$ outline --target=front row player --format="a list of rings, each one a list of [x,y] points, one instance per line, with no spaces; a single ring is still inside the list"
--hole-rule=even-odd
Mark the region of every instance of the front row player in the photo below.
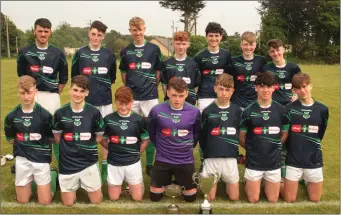
[[[241,112],[242,112],[240,107],[230,102],[230,99],[234,91],[234,85],[233,76],[226,74],[221,74],[216,80],[214,90],[217,96],[217,100],[204,109],[202,114],[200,140],[200,146],[203,152],[204,159],[203,174],[212,173],[218,173],[219,175],[226,184],[226,192],[229,197],[229,199],[235,201],[239,199],[239,174],[238,170],[237,159],[239,152],[239,127]],[[215,184],[208,196],[209,201],[213,201],[215,198],[217,188],[217,184]]]
[[[136,113],[131,111],[133,103],[133,94],[131,89],[125,86],[121,86],[115,93],[115,100],[117,111],[108,115],[104,118],[105,130],[104,136],[107,141],[104,147],[108,149],[108,175],[107,179],[108,183],[108,191],[110,200],[118,200],[120,196],[122,184],[124,180],[128,183],[131,196],[133,200],[141,201],[143,196],[144,191],[142,169],[140,158],[140,154],[146,149],[149,141],[149,135],[148,135],[146,122],[143,117]]]
[[[307,191],[308,189],[309,200],[316,202],[320,201],[322,192],[323,176],[322,168],[323,164],[322,155],[321,142],[324,136],[326,129],[329,116],[329,112],[327,107],[313,99],[311,93],[312,87],[310,77],[306,74],[300,73],[293,76],[292,82],[293,88],[293,92],[298,95],[298,100],[297,100],[287,106],[291,115],[291,128],[289,132],[289,137],[287,142],[288,146],[287,147],[288,151],[286,159],[286,176],[284,184],[284,198],[286,202],[295,202],[296,200],[297,192],[299,181],[302,176],[308,184]]]
[[[102,201],[101,182],[101,178],[98,163],[98,154],[97,143],[102,143],[104,129],[103,127],[104,123],[100,111],[95,107],[85,102],[85,98],[89,93],[89,82],[88,78],[82,75],[77,75],[72,78],[71,85],[69,90],[71,102],[65,105],[56,111],[53,120],[53,132],[56,143],[60,144],[59,175],[59,181],[61,192],[61,196],[63,204],[69,206],[75,202],[76,198],[76,191],[80,186],[88,192],[88,196],[92,204],[98,204]]]
[[[257,96],[257,101],[249,105],[243,112],[240,127],[240,145],[247,150],[246,151],[245,177],[246,181],[245,190],[248,201],[252,203],[255,203],[259,201],[259,197],[262,178],[264,178],[265,184],[265,193],[268,201],[274,203],[278,200],[280,190],[281,172],[281,154],[282,144],[287,140],[290,121],[287,109],[272,99],[272,95],[275,89],[274,86],[276,82],[275,76],[270,72],[264,72],[259,74],[255,81]]]
[[[195,170],[194,161],[193,150],[197,143],[199,137],[200,123],[200,111],[195,107],[184,101],[188,95],[188,87],[186,83],[182,78],[174,77],[169,80],[167,88],[167,94],[169,100],[152,108],[148,118],[148,127],[150,139],[156,148],[156,157],[152,171],[150,190],[150,199],[153,201],[159,201],[163,196],[164,186],[171,184],[173,174],[180,187],[184,187],[183,197],[185,201],[192,202],[196,200],[196,186],[192,180],[192,176]]]
[[[21,102],[21,104],[16,107],[6,116],[4,124],[5,135],[10,144],[13,144],[13,148],[15,159],[16,172],[15,173],[16,198],[19,203],[27,203],[31,196],[32,191],[31,187],[33,179],[37,186],[37,190],[38,200],[40,204],[50,204],[53,196],[56,191],[56,174],[50,174],[51,152],[51,144],[53,141],[52,127],[51,126],[52,115],[35,101],[35,97],[37,92],[36,85],[36,81],[33,77],[26,75],[19,77],[18,86],[18,92]]]

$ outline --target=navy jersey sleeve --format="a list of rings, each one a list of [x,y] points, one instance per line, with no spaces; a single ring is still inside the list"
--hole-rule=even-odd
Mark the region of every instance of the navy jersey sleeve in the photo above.
[[[116,79],[117,67],[116,62],[116,58],[114,54],[112,52],[110,55],[109,61],[110,59],[110,63],[109,66],[110,64],[109,72],[111,80],[111,83],[115,83]]]
[[[193,137],[194,141],[193,148],[194,148],[199,140],[200,130],[201,130],[200,127],[200,112],[198,109],[195,119],[195,121],[193,129]]]
[[[169,81],[166,67],[165,63],[161,71],[161,79],[160,81],[162,85],[167,85],[168,83],[168,79]]]
[[[294,74],[296,74],[300,72],[301,72],[301,70],[299,66],[297,64],[295,70]]]
[[[156,134],[157,120],[155,111],[152,109],[149,114],[147,121],[147,122],[149,137],[151,141],[155,146],[156,144]]]
[[[125,48],[122,48],[120,52],[120,63],[119,67],[120,71],[124,73],[128,71],[128,67],[125,60]]]
[[[58,67],[59,73],[59,84],[66,84],[68,80],[68,65],[65,54],[62,52],[61,52],[59,60],[59,69]]]
[[[103,126],[104,132],[103,137],[106,138],[108,137],[108,131],[109,133],[108,129],[109,131],[108,127],[108,123],[107,125],[108,121],[108,115],[103,118],[104,125]]]
[[[5,118],[4,123],[4,128],[6,139],[9,141],[15,138],[15,130],[13,126],[13,120],[11,116],[9,115],[8,114]]]
[[[18,77],[20,77],[26,74],[26,63],[25,58],[21,49],[18,54],[17,61],[17,73]]]
[[[104,133],[104,121],[101,115],[100,111],[99,111],[96,109],[97,110],[94,115],[92,123],[93,123],[93,131],[94,131],[96,135],[103,135]]]
[[[198,87],[201,83],[201,74],[199,68],[197,64],[195,64],[196,79],[195,80],[195,87]]]
[[[208,115],[206,109],[204,109],[203,113],[202,111],[201,119],[200,124],[201,122],[201,130],[200,134],[199,143],[201,150],[203,151],[205,150],[206,140],[208,133],[207,135],[208,129]]]
[[[61,117],[59,111],[56,111],[53,117],[52,122],[52,127],[53,133],[62,133],[63,129],[63,125],[61,121]]]
[[[154,68],[156,71],[160,71],[161,70],[163,66],[162,67],[163,63],[163,57],[161,53],[161,51],[159,47],[160,46],[157,46],[156,51],[156,60]]]
[[[71,77],[77,76],[75,75],[80,75],[79,62],[79,56],[78,51],[73,55],[72,60],[71,75]]]
[[[224,73],[232,74],[232,71],[230,70],[233,70],[232,61],[231,53],[229,52],[228,51],[227,58],[227,64],[225,66]]]
[[[319,136],[321,140],[321,142],[323,138],[327,127],[329,116],[329,111],[327,107],[326,109],[321,112],[322,121],[320,130],[319,131]]]
[[[260,71],[258,72],[265,72],[265,67],[267,63],[266,59],[264,58],[266,57],[262,57],[262,62],[263,64]]]
[[[141,120],[139,121],[140,137],[142,140],[145,139],[149,139],[149,135],[147,129],[147,123],[145,119],[141,117]]]
[[[247,110],[244,110],[241,115],[240,126],[240,131],[242,131],[246,133],[248,129],[250,121],[249,123],[249,120]]]
[[[286,107],[284,107],[282,113],[282,126],[281,131],[288,131],[290,126],[290,123],[291,119],[289,109]]]
[[[240,125],[242,116],[242,112],[243,112],[241,108],[239,106],[238,109],[236,112],[237,127],[238,133],[240,130]]]
[[[42,119],[44,123],[44,134],[49,137],[53,137],[52,126],[52,119],[53,117],[51,113],[50,115],[50,113],[46,111],[44,114],[42,114],[43,119]]]

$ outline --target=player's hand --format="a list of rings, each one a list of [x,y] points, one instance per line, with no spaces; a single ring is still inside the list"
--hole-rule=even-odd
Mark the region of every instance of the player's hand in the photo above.
[[[12,139],[8,141],[11,145],[12,144],[14,143],[14,139]]]
[[[295,95],[291,97],[291,102],[295,102],[293,101],[297,100],[298,97]]]

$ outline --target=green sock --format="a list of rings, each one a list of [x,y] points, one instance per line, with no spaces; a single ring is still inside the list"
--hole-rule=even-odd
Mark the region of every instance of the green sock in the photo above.
[[[107,181],[107,160],[102,160],[102,183],[106,183],[104,182]]]
[[[147,167],[149,165],[153,165],[154,157],[155,153],[155,149],[154,144],[153,145],[150,141],[146,149],[146,163]]]
[[[53,151],[57,162],[59,163],[59,144],[55,143],[53,143]]]
[[[56,192],[56,188],[58,177],[58,173],[54,170],[53,170],[50,172],[51,176],[51,184],[50,182],[51,186],[51,192],[55,194]]]
[[[35,195],[37,194],[37,185],[33,179],[32,184],[32,188],[31,186],[32,192],[32,194]]]

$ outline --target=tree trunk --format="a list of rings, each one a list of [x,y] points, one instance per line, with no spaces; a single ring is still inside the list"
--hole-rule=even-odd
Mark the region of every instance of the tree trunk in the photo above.
[[[189,32],[189,21],[190,13],[189,12],[185,12],[184,15],[184,30],[185,32]]]

